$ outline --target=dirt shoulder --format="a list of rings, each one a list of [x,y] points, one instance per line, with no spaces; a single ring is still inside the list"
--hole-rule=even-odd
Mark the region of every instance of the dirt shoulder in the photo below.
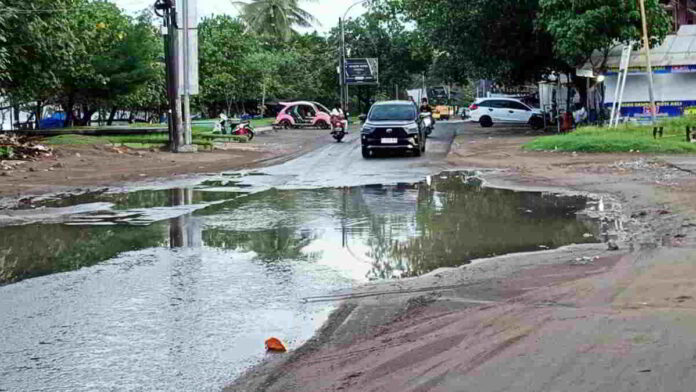
[[[275,163],[301,154],[333,141],[326,130],[283,130],[261,133],[250,143],[229,143],[219,149],[191,154],[176,154],[165,151],[116,147],[105,145],[81,145],[57,146],[53,157],[34,161],[17,163],[13,170],[0,171],[0,197],[21,197],[46,193],[67,192],[80,188],[90,188],[120,185],[137,181],[167,178],[188,174],[207,173],[246,168]]]
[[[577,245],[551,251],[501,256],[458,268],[438,270],[420,278],[362,286],[352,292],[312,341],[295,351],[253,369],[229,387],[228,391],[509,391],[562,391],[608,390],[617,391],[691,390],[696,382],[693,354],[696,350],[696,228],[694,194],[696,178],[689,170],[696,157],[662,157],[633,154],[588,154],[524,152],[519,146],[535,136],[519,129],[494,128],[487,131],[467,124],[461,131],[448,157],[452,168],[483,168],[487,185],[552,191],[563,189],[604,196],[608,212],[620,218],[612,229],[617,234],[619,250],[609,250],[606,244]],[[341,299],[327,297],[314,300],[328,301]]]

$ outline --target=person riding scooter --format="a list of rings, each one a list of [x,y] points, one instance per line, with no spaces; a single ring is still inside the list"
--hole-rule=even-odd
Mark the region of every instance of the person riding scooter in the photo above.
[[[344,116],[344,114],[342,110],[341,105],[337,103],[332,111],[331,110],[330,116],[337,116],[343,118]]]
[[[330,113],[331,119],[332,132],[331,133],[334,138],[339,142],[343,139],[347,131],[347,120],[345,115],[341,108],[341,104],[336,104],[334,108]]]
[[[426,128],[426,135],[430,135],[434,129],[435,123],[434,117],[432,116],[433,112],[432,107],[428,103],[427,98],[423,98],[422,103],[419,109],[420,109],[421,117],[423,117],[424,125]]]
[[[425,112],[432,114],[433,111],[431,106],[428,104],[428,100],[427,98],[423,98],[422,101],[422,103],[420,107],[420,112],[423,113],[427,113]]]

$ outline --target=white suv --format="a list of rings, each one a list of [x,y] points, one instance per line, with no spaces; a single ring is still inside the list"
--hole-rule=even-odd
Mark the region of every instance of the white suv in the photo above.
[[[470,113],[470,121],[479,123],[483,127],[491,127],[494,123],[509,124],[527,124],[536,129],[543,128],[544,124],[543,114],[541,110],[532,108],[519,100],[511,98],[479,98],[469,107]]]

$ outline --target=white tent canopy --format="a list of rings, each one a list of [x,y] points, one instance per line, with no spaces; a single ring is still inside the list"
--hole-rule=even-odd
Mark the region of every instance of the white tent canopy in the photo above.
[[[681,27],[676,35],[668,35],[663,43],[659,46],[651,49],[651,62],[655,73],[667,73],[665,68],[669,67],[692,66],[696,66],[696,25],[685,25]],[[606,58],[605,70],[609,73],[616,73],[619,66],[624,45],[619,44],[611,49]],[[634,51],[631,57],[629,69],[632,71],[645,71],[646,65],[645,48],[641,48],[640,50]],[[581,69],[586,70],[595,70],[602,65],[605,55],[597,50],[591,57],[591,61],[585,64]],[[696,67],[691,71],[696,73]]]

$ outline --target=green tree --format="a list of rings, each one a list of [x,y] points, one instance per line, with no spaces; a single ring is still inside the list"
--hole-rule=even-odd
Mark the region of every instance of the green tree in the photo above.
[[[81,104],[83,116],[81,123],[85,124],[98,109],[105,105],[112,105],[115,99],[131,94],[144,84],[156,77],[157,57],[162,44],[153,27],[150,13],[145,13],[135,20],[127,16],[111,2],[94,1],[80,8],[72,18],[78,37],[84,44],[85,57],[79,67],[72,73],[62,75],[62,101],[70,123],[73,106],[77,103]]]
[[[556,67],[557,63],[553,54],[551,37],[537,26],[538,10],[538,0],[502,0],[494,2],[483,0],[433,0],[426,2],[411,0],[383,0],[378,7],[390,9],[403,14],[407,19],[415,21],[418,25],[418,29],[424,32],[434,47],[440,52],[445,52],[457,60],[461,70],[466,70],[469,77],[491,79],[503,82],[516,83],[534,80]]]
[[[277,43],[270,49],[282,53],[283,61],[279,61],[278,77],[282,78],[275,93],[277,98],[288,99],[298,99],[318,101],[330,104],[338,99],[338,87],[336,69],[338,62],[337,56],[332,54],[336,53],[337,46],[331,45],[327,39],[315,33],[298,35],[290,41]]]
[[[4,80],[9,79],[8,68],[7,70],[8,60],[7,40],[8,34],[7,27],[8,23],[7,22],[8,18],[12,17],[12,11],[7,9],[5,5],[3,0],[0,0],[0,7],[3,11],[0,15],[0,82]],[[0,93],[4,93],[2,89],[2,84],[0,83],[0,88]]]
[[[280,71],[284,64],[292,61],[296,58],[292,54],[279,51],[270,51],[265,50],[253,53],[245,57],[245,63],[248,67],[249,72],[246,75],[252,75],[259,85],[257,91],[261,91],[261,107],[262,113],[265,109],[266,100],[269,94],[276,94],[281,87],[283,81],[281,77]]]
[[[589,61],[593,52],[598,51],[604,54],[604,59],[598,64],[592,64],[597,71],[604,71],[607,53],[618,43],[640,42],[642,34],[640,10],[636,1],[616,0],[578,0],[571,2],[560,0],[540,0],[540,13],[539,24],[552,36],[555,55],[572,66],[581,65]],[[663,41],[670,28],[669,18],[658,0],[646,0],[645,3],[651,37],[651,46],[657,45]]]
[[[2,82],[2,87],[14,102],[25,103],[36,102],[36,120],[38,125],[43,104],[59,102],[67,114],[68,125],[73,122],[74,109],[79,105],[83,113],[82,122],[87,122],[95,111],[106,105],[112,105],[121,98],[134,92],[157,76],[157,58],[161,44],[149,16],[144,14],[135,19],[128,17],[112,3],[95,0],[39,0],[28,2],[17,0],[3,0],[9,8],[22,11],[6,17],[5,26],[7,45],[5,49],[9,57],[6,76]]]
[[[366,101],[372,94],[383,97],[392,97],[397,86],[404,88],[414,84],[414,77],[420,79],[421,74],[427,71],[433,60],[434,52],[426,37],[418,30],[409,29],[400,21],[383,12],[369,12],[360,17],[347,21],[345,25],[345,32],[346,48],[350,53],[350,57],[375,57],[379,59],[379,72],[380,86],[369,91],[364,88],[357,92],[364,92],[361,100]],[[338,47],[340,36],[340,30],[336,28],[331,31],[331,41]]]
[[[260,44],[254,35],[246,33],[242,21],[239,19],[224,15],[218,15],[208,18],[204,18],[198,26],[199,44],[199,72],[201,92],[199,98],[200,103],[208,109],[208,113],[212,116],[216,116],[223,107],[229,114],[232,110],[232,105],[245,98],[249,89],[249,78],[245,73],[246,67],[245,58],[248,54],[256,52]]]
[[[250,3],[238,1],[232,3],[242,7],[242,15],[248,26],[251,30],[261,35],[268,35],[275,38],[286,41],[290,39],[295,32],[294,27],[310,27],[318,22],[314,16],[300,7],[298,0],[252,0]]]
[[[425,2],[418,0],[378,0],[376,6],[380,11],[395,13],[418,24],[418,29],[424,31],[437,50],[449,54],[458,64],[461,73],[468,72],[470,77],[490,79],[505,83],[522,83],[536,80],[552,71],[569,72],[577,65],[587,59],[594,50],[604,50],[619,41],[638,40],[640,16],[637,11],[635,1],[619,0],[582,0],[570,2],[559,0],[502,0],[494,2],[483,0],[432,0]],[[653,44],[661,41],[670,26],[657,0],[646,0]]]
[[[7,57],[5,78],[0,80],[0,86],[14,103],[26,103],[35,102],[36,123],[39,124],[42,108],[47,101],[51,101],[61,88],[61,75],[68,74],[77,68],[80,60],[84,59],[82,50],[83,46],[78,40],[72,27],[70,11],[85,4],[84,0],[37,0],[29,2],[18,0],[3,0],[5,7],[11,10],[22,10],[22,13],[3,13],[5,42],[4,47]]]

